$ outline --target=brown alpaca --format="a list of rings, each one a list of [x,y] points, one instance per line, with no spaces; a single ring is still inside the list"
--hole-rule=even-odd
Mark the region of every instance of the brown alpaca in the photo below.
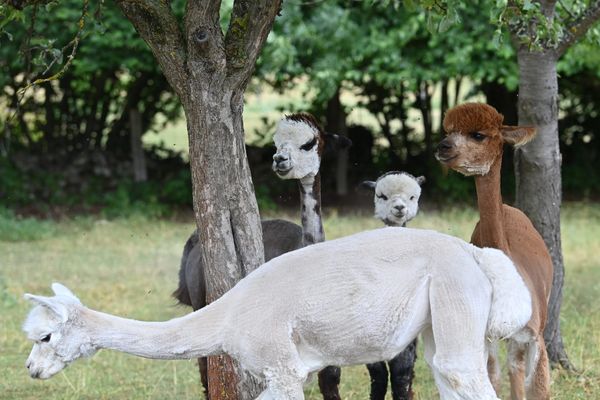
[[[508,360],[512,399],[550,399],[549,367],[543,334],[547,316],[547,306],[552,284],[553,270],[552,261],[545,243],[526,215],[517,209],[503,204],[500,189],[500,174],[504,142],[519,147],[535,137],[535,128],[506,126],[502,124],[503,116],[487,104],[467,103],[448,110],[443,122],[446,138],[439,143],[436,158],[445,165],[467,176],[475,176],[477,197],[480,219],[472,235],[471,242],[480,247],[492,247],[504,251],[512,260],[530,291],[532,300],[532,316],[527,325],[528,337],[508,340]],[[490,377],[497,392],[499,385],[499,370],[496,352],[491,350],[488,365]]]

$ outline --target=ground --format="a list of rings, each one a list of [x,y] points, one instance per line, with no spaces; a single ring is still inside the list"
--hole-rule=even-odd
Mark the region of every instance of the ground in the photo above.
[[[30,346],[19,328],[30,306],[22,297],[23,293],[50,294],[50,284],[55,281],[67,284],[88,306],[110,313],[143,320],[163,320],[186,313],[188,309],[176,305],[170,294],[176,285],[180,254],[185,240],[194,227],[191,222],[155,220],[135,216],[111,221],[83,218],[59,222],[15,221],[0,214],[0,306],[2,313],[0,328],[0,391],[2,399],[196,399],[201,396],[195,361],[152,361],[110,351],[102,351],[91,359],[77,362],[51,380],[41,381],[30,379],[24,366]],[[568,351],[579,372],[571,375],[555,370],[552,374],[552,398],[558,400],[589,399],[600,398],[600,306],[597,300],[600,290],[600,205],[567,204],[562,213],[562,229],[566,268],[565,298],[562,316],[562,328]],[[476,212],[471,209],[437,211],[424,209],[412,223],[411,227],[430,228],[468,239],[477,217]],[[326,213],[325,228],[328,239],[367,229],[380,227],[380,223],[367,214],[340,215],[331,211]],[[369,387],[366,367],[343,368],[341,392],[344,399],[366,399]],[[415,386],[417,400],[437,398],[435,388],[420,349]],[[315,400],[321,398],[314,382],[306,388],[307,399]],[[505,383],[502,398],[508,397]]]

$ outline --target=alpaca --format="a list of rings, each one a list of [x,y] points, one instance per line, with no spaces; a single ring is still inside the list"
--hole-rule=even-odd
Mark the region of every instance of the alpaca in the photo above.
[[[526,215],[517,209],[503,204],[500,187],[500,174],[504,142],[520,147],[535,136],[535,127],[503,126],[503,116],[487,104],[467,103],[447,111],[443,123],[447,136],[438,146],[436,157],[445,165],[467,176],[475,176],[477,197],[480,219],[472,235],[472,243],[480,247],[492,247],[504,251],[513,261],[531,293],[533,313],[527,327],[518,337],[508,341],[508,361],[511,386],[512,399],[550,399],[550,382],[548,360],[543,335],[547,314],[547,308],[553,277],[553,264],[545,243]],[[499,369],[495,349],[491,349],[489,364],[490,375],[495,387],[499,386]]]
[[[415,177],[405,172],[391,171],[382,175],[375,181],[365,181],[359,186],[372,190],[374,194],[375,217],[379,219],[388,226],[406,227],[406,223],[415,217],[418,211],[418,203],[421,193],[421,185],[426,181],[424,176]],[[412,387],[412,382],[414,378],[414,366],[416,359],[417,338],[415,339],[400,353],[386,363],[381,361],[367,365],[371,381],[370,400],[384,400],[387,391],[388,377],[388,366],[392,392],[392,399],[397,400],[408,400],[413,398]]]
[[[375,181],[363,181],[360,186],[364,188],[369,189],[375,193],[374,201],[375,213],[375,217],[379,219],[388,226],[406,226],[406,223],[414,218],[418,211],[418,203],[421,193],[421,187],[425,180],[423,176],[415,177],[405,172],[397,171],[391,171],[382,175]]]
[[[478,248],[454,237],[432,231],[387,227],[308,246],[273,259],[250,273],[222,297],[198,311],[164,322],[143,322],[117,317],[87,308],[63,285],[53,284],[54,297],[25,294],[36,305],[30,312],[22,328],[34,345],[25,364],[31,377],[48,379],[80,357],[93,355],[99,349],[105,348],[153,359],[188,359],[226,353],[238,361],[243,368],[266,382],[266,388],[258,399],[299,400],[304,398],[303,385],[310,374],[328,365],[348,365],[368,363],[391,358],[405,348],[421,332],[423,339],[426,359],[433,372],[442,399],[498,400],[486,371],[486,341],[518,333],[531,317],[531,300],[526,287],[510,259],[499,250]]]
[[[273,159],[272,169],[282,179],[296,179],[299,183],[301,206],[301,227],[291,222],[279,219],[261,221],[263,235],[264,257],[266,261],[293,250],[315,243],[325,241],[321,218],[320,167],[324,153],[351,146],[350,140],[343,136],[324,132],[314,117],[307,113],[297,113],[286,116],[279,121],[274,136],[274,141],[277,149]],[[201,245],[196,229],[185,243],[179,271],[179,285],[173,296],[182,304],[188,305],[197,310],[207,305],[204,272],[201,257]],[[207,368],[206,359],[199,359],[199,368],[203,387],[208,396]],[[336,370],[332,370],[335,386],[328,385],[328,393],[333,392],[332,396],[326,396],[326,400],[338,400],[340,395],[336,396],[339,377],[335,380]]]
[[[323,148],[330,140],[322,140],[331,134],[324,133],[315,119],[312,115],[304,113],[290,116],[281,122],[273,139],[277,149],[276,153],[273,157],[273,169],[281,179],[298,179],[301,199],[303,238],[306,245],[325,241],[321,215],[321,195],[320,191],[321,181],[319,169]],[[319,388],[325,400],[341,400],[339,392],[339,385],[341,377],[341,369],[336,366],[328,366],[318,373]],[[341,136],[339,138],[349,141],[350,140]],[[319,142],[317,138],[322,138]]]

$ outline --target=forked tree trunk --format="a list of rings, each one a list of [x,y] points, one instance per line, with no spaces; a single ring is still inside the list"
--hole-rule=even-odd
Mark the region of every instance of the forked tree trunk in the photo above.
[[[562,291],[564,280],[564,266],[561,245],[560,216],[561,198],[561,160],[558,131],[558,87],[556,69],[557,58],[554,52],[532,52],[522,48],[518,53],[520,79],[518,108],[520,125],[535,125],[538,133],[533,142],[515,150],[516,197],[516,205],[526,213],[542,236],[548,248],[553,261],[554,269],[553,285],[549,303],[547,324],[544,335],[550,360],[567,368],[571,368],[562,340],[559,315],[562,301]]]
[[[180,98],[187,118],[195,216],[199,234],[209,302],[214,301],[232,287],[245,275],[263,263],[263,246],[260,220],[244,144],[244,133],[242,120],[243,94],[254,67],[255,62],[280,8],[280,0],[235,0],[228,29],[223,33],[220,23],[220,0],[187,1],[183,24],[175,17],[168,1],[135,0],[117,0],[118,5],[150,47],[168,81]],[[209,357],[208,373],[209,391],[212,400],[229,399],[253,399],[261,392],[261,384],[240,369],[230,357]]]

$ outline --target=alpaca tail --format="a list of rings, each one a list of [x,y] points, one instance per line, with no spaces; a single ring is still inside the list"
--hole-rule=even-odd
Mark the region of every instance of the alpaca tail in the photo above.
[[[508,338],[523,328],[531,318],[532,312],[532,302],[530,293],[512,261],[500,250],[488,248],[481,249],[475,248],[474,256],[482,270],[486,275],[492,286],[492,300],[489,318],[487,335],[492,339]]]
[[[187,265],[190,253],[194,247],[199,243],[199,237],[196,229],[190,236],[186,242],[184,248],[181,260],[179,272],[179,283],[178,288],[171,295],[181,304],[192,306],[192,302],[188,288],[186,277],[186,265]]]

